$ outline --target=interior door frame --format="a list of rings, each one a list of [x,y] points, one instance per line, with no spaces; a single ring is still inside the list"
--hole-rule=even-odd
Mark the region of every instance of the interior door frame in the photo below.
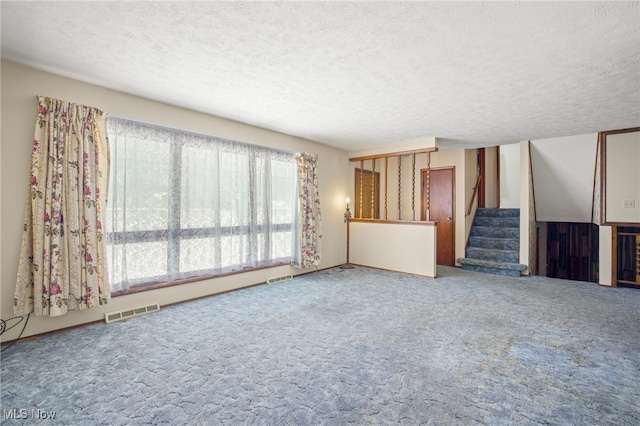
[[[421,220],[430,220],[428,212],[426,208],[426,198],[422,190],[424,187],[425,182],[424,182],[427,170],[431,171],[438,170],[451,170],[452,174],[452,204],[451,202],[452,210],[452,214],[451,218],[452,226],[452,243],[454,263],[455,266],[456,252],[456,166],[443,166],[441,167],[433,167],[428,169],[426,168],[420,169],[421,183]]]
[[[484,208],[486,204],[485,202],[486,200],[486,173],[485,171],[486,167],[485,152],[485,148],[477,148],[477,173],[480,177],[480,181],[478,190],[477,195],[477,204],[478,208]]]

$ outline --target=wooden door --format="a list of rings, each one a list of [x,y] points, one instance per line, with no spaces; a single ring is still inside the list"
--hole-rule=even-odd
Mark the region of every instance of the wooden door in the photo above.
[[[455,266],[455,242],[454,193],[455,171],[454,167],[430,169],[429,189],[426,187],[426,170],[422,170],[422,205],[421,220],[427,220],[426,201],[427,188],[429,191],[429,205],[428,220],[438,222],[437,229],[437,251],[436,262],[438,265]]]
[[[378,172],[372,173],[372,171],[366,170],[362,171],[358,167],[355,171],[355,185],[354,218],[372,218],[379,219],[380,177],[380,173]],[[362,190],[362,203],[360,201],[360,196]],[[362,206],[362,212],[360,209],[361,204]]]

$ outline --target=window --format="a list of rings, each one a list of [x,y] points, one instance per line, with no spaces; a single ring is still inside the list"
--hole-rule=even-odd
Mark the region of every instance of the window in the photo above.
[[[293,260],[296,223],[296,164],[294,154],[248,144],[115,118],[109,118],[108,131],[111,149],[111,173],[107,215],[109,276],[113,292],[138,284],[218,274]]]

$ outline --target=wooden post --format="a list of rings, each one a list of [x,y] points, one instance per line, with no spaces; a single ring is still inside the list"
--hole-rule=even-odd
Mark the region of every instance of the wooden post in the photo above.
[[[388,201],[387,196],[388,198],[388,157],[385,157],[385,176],[384,189],[385,193],[384,194],[384,219],[387,220],[388,218],[387,209]]]
[[[401,160],[401,155],[398,155],[398,198],[397,213],[398,215],[397,220],[401,220]]]
[[[415,180],[416,182],[415,175],[415,153],[413,153],[412,156],[412,221],[415,221]]]
[[[364,160],[360,160],[360,186],[359,190],[360,194],[359,199],[359,212],[358,217],[361,218],[363,217],[363,191],[364,169]]]
[[[372,188],[371,193],[371,214],[370,218],[373,219],[375,218],[375,172],[376,168],[375,161],[375,157],[372,161],[371,188]]]
[[[426,185],[426,220],[430,222],[430,156],[431,152],[426,152],[427,157],[427,161],[426,180],[425,186]]]

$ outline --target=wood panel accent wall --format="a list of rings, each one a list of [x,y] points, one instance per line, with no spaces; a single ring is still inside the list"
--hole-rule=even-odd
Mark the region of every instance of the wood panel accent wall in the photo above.
[[[594,282],[598,283],[599,255],[599,227],[589,223],[568,223],[548,222],[547,254],[547,277]]]

